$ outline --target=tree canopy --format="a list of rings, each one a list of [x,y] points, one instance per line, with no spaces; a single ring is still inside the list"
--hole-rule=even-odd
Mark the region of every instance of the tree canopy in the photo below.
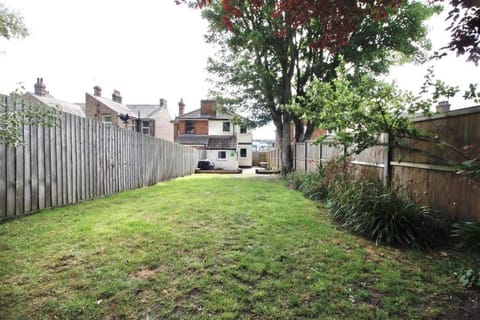
[[[318,0],[275,0],[276,9],[272,14],[285,16],[293,28],[308,24],[313,19],[321,18],[322,33],[319,38],[312,41],[311,45],[326,48],[334,49],[340,47],[348,42],[349,35],[359,27],[359,17],[368,16],[378,20],[389,14],[389,9],[393,9],[401,5],[405,0],[354,1],[342,0],[338,1]],[[480,2],[476,0],[448,0],[451,8],[447,19],[450,23],[447,29],[451,31],[451,41],[436,55],[440,57],[446,54],[444,49],[449,49],[460,55],[467,54],[467,60],[477,64],[480,59]],[[225,26],[232,29],[232,20],[242,16],[242,10],[230,0],[220,0],[226,14],[221,18]],[[201,8],[213,3],[213,0],[174,0],[177,4],[186,3]],[[263,0],[249,0],[254,6],[264,6],[269,1]],[[448,2],[446,0],[429,0],[431,4]]]
[[[24,38],[28,35],[28,31],[24,23],[23,17],[17,13],[8,8],[2,3],[0,1],[0,37],[8,40],[14,38]]]
[[[295,140],[302,141],[309,138],[317,123],[302,118],[302,113],[289,107],[294,100],[305,95],[305,89],[314,77],[326,83],[335,79],[340,54],[351,65],[357,78],[364,73],[380,74],[386,72],[392,63],[404,59],[413,59],[429,44],[424,40],[427,33],[423,22],[435,11],[419,2],[404,2],[400,6],[388,9],[389,13],[381,17],[357,16],[350,18],[356,20],[357,26],[348,36],[348,42],[334,48],[311,45],[324,35],[322,18],[310,19],[309,23],[299,24],[292,23],[287,14],[277,14],[278,8],[275,1],[265,1],[260,5],[247,1],[229,1],[240,12],[230,20],[230,25],[226,26],[223,18],[228,13],[223,5],[215,1],[203,11],[210,24],[210,30],[207,37],[208,41],[219,46],[219,55],[209,61],[209,71],[213,74],[218,95],[225,98],[224,102],[234,107],[247,106],[260,123],[271,119],[275,125],[280,140],[282,152],[282,161],[289,171],[292,163],[290,150],[291,125],[295,123]]]

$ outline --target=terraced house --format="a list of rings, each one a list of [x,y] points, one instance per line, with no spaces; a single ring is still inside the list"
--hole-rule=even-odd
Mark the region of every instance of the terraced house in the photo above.
[[[240,167],[252,167],[252,134],[250,129],[246,125],[242,124],[246,119],[234,113],[224,112],[218,111],[214,100],[201,100],[200,108],[184,114],[185,106],[182,99],[179,103],[178,116],[173,120],[174,126],[174,141],[180,144],[192,146],[198,149],[205,150],[206,158],[214,162],[217,169],[234,170]]]
[[[101,122],[107,125],[111,125],[123,128],[130,129],[137,131],[137,117],[127,106],[122,103],[122,96],[118,90],[114,90],[111,100],[102,96],[102,90],[100,86],[95,86],[93,95],[89,93],[85,93],[85,114],[87,118],[93,119]]]

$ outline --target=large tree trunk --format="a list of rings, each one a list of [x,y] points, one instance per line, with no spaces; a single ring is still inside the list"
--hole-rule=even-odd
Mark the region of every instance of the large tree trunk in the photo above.
[[[276,147],[279,147],[281,152],[281,164],[283,172],[288,172],[292,171],[293,167],[291,144],[290,137],[291,133],[291,120],[290,116],[280,112],[273,112],[273,122],[276,128],[278,140],[279,145]]]
[[[282,171],[283,172],[287,173],[292,171],[293,167],[293,163],[291,145],[290,137],[291,135],[291,127],[289,123],[284,123],[282,132],[281,133],[281,140],[280,145],[281,149]]]

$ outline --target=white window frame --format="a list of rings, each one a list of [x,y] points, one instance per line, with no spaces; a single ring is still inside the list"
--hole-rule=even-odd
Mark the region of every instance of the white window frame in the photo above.
[[[142,129],[142,133],[148,135],[150,135],[150,122],[148,121],[143,120],[141,121]],[[145,126],[145,123],[149,124],[147,125],[149,126]]]
[[[217,154],[217,160],[218,160],[222,161],[227,160],[227,151],[221,150],[223,151],[218,151]],[[225,154],[224,155],[224,157],[221,157],[221,153]]]
[[[112,125],[113,123],[113,116],[111,115],[102,115],[102,123],[105,125]],[[104,120],[107,118],[111,119],[108,121]]]

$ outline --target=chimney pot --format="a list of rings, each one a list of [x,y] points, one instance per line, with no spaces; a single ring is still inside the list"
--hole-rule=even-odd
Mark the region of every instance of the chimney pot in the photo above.
[[[120,91],[116,90],[115,89],[112,95],[112,100],[116,102],[121,104],[122,102],[122,97]]]
[[[185,105],[183,101],[183,99],[182,97],[179,103],[178,102],[179,110],[179,116],[182,116],[184,113],[185,109]]]
[[[437,104],[436,109],[438,113],[445,113],[450,111],[450,106],[449,101],[441,101]]]
[[[34,91],[35,95],[41,96],[45,96],[49,93],[46,91],[46,87],[44,83],[43,82],[43,78],[37,78],[37,81],[34,86]]]
[[[101,92],[102,90],[100,86],[95,86],[94,89],[94,96],[99,96],[99,97],[101,96]]]

